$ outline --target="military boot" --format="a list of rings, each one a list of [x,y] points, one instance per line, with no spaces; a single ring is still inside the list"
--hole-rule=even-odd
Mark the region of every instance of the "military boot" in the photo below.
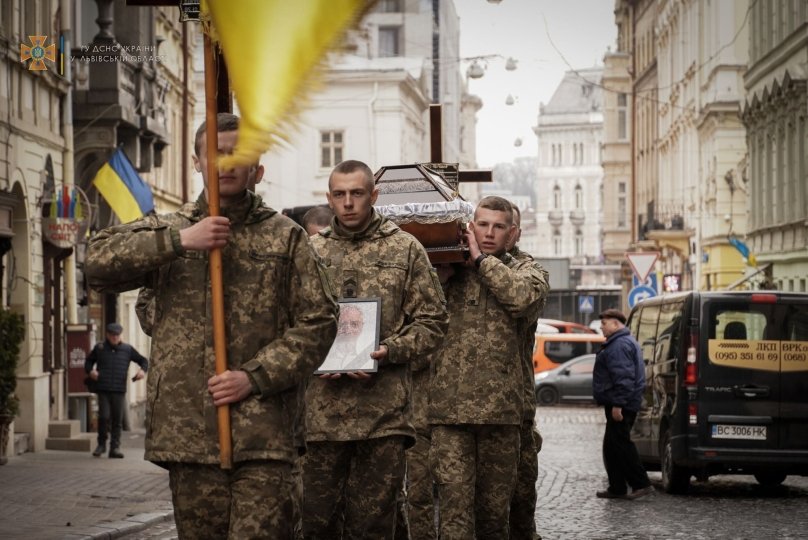
[[[104,444],[98,444],[96,448],[93,452],[92,455],[95,457],[99,457],[105,453],[106,451],[106,445]]]
[[[124,458],[124,456],[121,452],[118,447],[111,447],[109,453],[109,458]]]

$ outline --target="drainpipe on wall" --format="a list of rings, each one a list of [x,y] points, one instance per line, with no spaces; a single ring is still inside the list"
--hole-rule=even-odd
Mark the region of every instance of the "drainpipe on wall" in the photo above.
[[[369,164],[371,168],[378,168],[376,152],[376,133],[375,110],[375,105],[378,95],[378,82],[374,82],[373,94],[368,103],[369,126],[370,138],[370,160]]]
[[[65,142],[65,147],[62,158],[63,167],[62,168],[63,182],[67,184],[74,184],[74,156],[72,114],[72,71],[68,53],[64,68],[64,76],[69,85],[64,100],[62,120],[62,131]],[[76,285],[76,254],[74,249],[73,254],[66,259],[64,264],[66,324],[78,324]],[[71,0],[60,0],[61,26],[65,44],[65,51],[69,52],[71,48]]]

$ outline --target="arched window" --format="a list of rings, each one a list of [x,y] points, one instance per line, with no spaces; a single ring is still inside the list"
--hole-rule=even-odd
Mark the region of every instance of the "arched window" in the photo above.
[[[561,208],[561,190],[559,185],[555,185],[553,189],[553,208],[557,210]]]
[[[576,229],[575,234],[575,256],[579,256],[583,254],[583,235],[581,229]]]
[[[583,195],[582,186],[578,183],[575,188],[575,209],[579,210],[583,209]]]
[[[553,249],[554,255],[562,255],[562,247],[561,234],[560,229],[556,228],[553,231]]]

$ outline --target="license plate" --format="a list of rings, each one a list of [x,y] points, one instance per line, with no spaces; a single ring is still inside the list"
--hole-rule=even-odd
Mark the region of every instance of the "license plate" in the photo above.
[[[766,440],[767,436],[767,426],[738,425],[712,425],[712,437],[719,439],[734,439],[757,440]]]

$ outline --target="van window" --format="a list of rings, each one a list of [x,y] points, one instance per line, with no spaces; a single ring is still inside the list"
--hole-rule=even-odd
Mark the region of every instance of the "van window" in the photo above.
[[[545,341],[545,355],[555,363],[562,363],[579,356],[586,354],[590,351],[591,343],[583,341],[577,342],[569,341]]]
[[[640,345],[644,362],[647,364],[653,361],[656,344],[656,334],[660,308],[660,305],[647,305],[643,307],[639,317],[639,326],[637,336],[637,340]]]
[[[793,341],[808,341],[808,306],[798,305],[790,305],[788,309],[785,320],[785,335],[782,339]]]
[[[759,312],[755,312],[737,309],[730,309],[717,312],[714,321],[715,327],[711,333],[711,337],[728,340],[761,340],[766,339],[765,334],[767,326],[767,318],[766,314]]]
[[[658,338],[655,362],[664,362],[670,359],[675,359],[679,357],[680,347],[682,314],[684,306],[684,299],[682,301],[664,304],[661,307],[658,325]]]
[[[715,302],[709,304],[706,321],[702,320],[702,327],[706,326],[708,337],[708,357],[711,364],[729,367],[762,371],[780,371],[780,334],[775,315],[779,308],[777,304],[752,304],[744,302]]]

